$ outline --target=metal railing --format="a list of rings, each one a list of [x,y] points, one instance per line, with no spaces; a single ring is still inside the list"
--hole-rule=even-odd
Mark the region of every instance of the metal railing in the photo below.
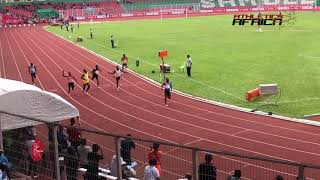
[[[216,173],[211,173],[212,175],[216,174],[218,180],[223,179],[227,179],[237,168],[242,171],[242,179],[263,180],[269,180],[274,179],[277,175],[281,175],[286,179],[317,179],[320,175],[320,166],[307,164],[299,162],[287,161],[266,157],[249,155],[236,152],[226,151],[213,147],[209,149],[200,147],[207,144],[200,144],[196,147],[177,144],[150,139],[143,137],[130,137],[125,134],[121,135],[84,128],[80,128],[73,126],[67,126],[68,121],[62,121],[58,123],[49,124],[44,121],[35,119],[30,119],[30,121],[40,122],[45,123],[30,127],[17,129],[15,130],[3,131],[4,154],[13,165],[14,169],[20,173],[32,176],[38,176],[43,179],[81,179],[84,177],[102,177],[108,179],[116,178],[122,180],[130,176],[139,179],[143,179],[145,169],[148,165],[149,160],[155,158],[154,154],[158,154],[157,161],[161,162],[161,166],[160,175],[161,179],[170,180],[179,179],[188,173],[192,175],[194,180],[198,180],[200,176],[207,174],[209,176],[210,172],[204,172],[202,167],[207,166],[204,159],[209,153],[213,159],[210,166],[214,166]],[[34,160],[31,155],[32,151],[32,144],[36,139],[41,141],[44,145],[44,152],[40,160]],[[92,153],[88,156],[85,152],[90,150],[96,149],[98,153]],[[150,147],[155,144],[159,144],[158,151],[154,151],[155,148]],[[74,138],[76,133],[81,133],[81,138]],[[0,121],[3,114],[0,113]],[[86,138],[86,143],[82,140]]]

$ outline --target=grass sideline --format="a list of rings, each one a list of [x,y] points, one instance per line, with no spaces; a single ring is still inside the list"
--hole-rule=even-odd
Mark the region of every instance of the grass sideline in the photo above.
[[[265,107],[259,110],[267,111],[292,117],[302,117],[307,114],[318,113],[320,108],[320,97],[317,92],[320,87],[319,79],[320,75],[320,54],[317,49],[320,32],[319,26],[316,22],[320,14],[312,12],[297,13],[297,22],[294,28],[262,27],[263,33],[258,33],[255,27],[247,26],[243,27],[231,25],[232,15],[208,17],[195,17],[187,19],[142,20],[110,22],[95,24],[81,24],[79,30],[75,25],[73,34],[57,27],[48,27],[47,29],[52,32],[74,41],[77,36],[82,36],[84,40],[81,45],[118,63],[123,53],[127,54],[129,58],[129,68],[154,80],[160,81],[159,73],[151,74],[152,69],[158,72],[160,61],[157,55],[158,50],[167,49],[170,53],[166,61],[171,67],[174,72],[169,75],[175,88],[187,93],[225,103],[247,108],[255,108],[261,100],[250,103],[244,102],[244,95],[247,90],[252,89],[263,83],[277,83],[281,87],[282,96],[279,102],[279,108]],[[194,62],[192,73],[192,79],[188,80],[185,73],[179,73],[177,68],[185,62],[186,54],[191,54]],[[110,48],[110,38],[111,34],[115,35],[118,46],[115,50]],[[89,40],[89,28],[93,28],[94,40]],[[140,67],[135,66],[135,60],[140,60]]]

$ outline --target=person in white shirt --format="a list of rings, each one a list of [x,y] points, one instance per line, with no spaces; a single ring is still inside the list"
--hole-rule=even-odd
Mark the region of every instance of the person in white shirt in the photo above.
[[[31,76],[32,82],[34,86],[35,84],[34,80],[36,79],[37,71],[36,66],[32,63],[31,62],[28,68],[29,69],[29,73]]]
[[[259,24],[258,29],[257,31],[259,32],[262,32],[261,26]]]
[[[190,55],[187,55],[186,65],[187,71],[187,73],[188,77],[191,77],[191,72],[192,60]]]
[[[88,165],[88,158],[87,160],[88,153],[92,152],[92,150],[90,146],[86,145],[86,139],[81,139],[80,142],[80,146],[78,148],[78,152],[80,164],[81,167],[84,167],[87,163]]]
[[[116,70],[115,70],[111,73],[109,71],[109,75],[110,74],[115,74],[116,82],[117,91],[119,91],[119,84],[120,78],[122,74],[122,72],[120,68],[118,67],[120,66],[116,66]]]
[[[160,180],[160,177],[158,169],[155,166],[157,161],[155,160],[157,159],[152,159],[149,161],[149,165],[145,167],[143,180]]]
[[[163,87],[165,87],[164,90],[165,102],[165,106],[168,106],[167,102],[167,98],[170,99],[171,99],[172,84],[171,83],[169,79],[170,78],[166,78],[166,81],[162,84],[161,88],[163,89]]]
[[[113,155],[111,163],[110,172],[111,172],[111,176],[115,176],[116,178],[117,174],[117,170],[116,166],[117,168],[116,159],[116,155]],[[123,160],[122,156],[121,158],[120,156],[121,166],[126,164]]]

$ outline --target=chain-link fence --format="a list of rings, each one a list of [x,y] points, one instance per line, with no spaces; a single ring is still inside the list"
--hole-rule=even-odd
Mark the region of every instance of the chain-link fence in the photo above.
[[[0,159],[0,164],[4,164],[5,168],[0,165],[0,169],[5,171],[7,175],[14,176],[23,176],[41,179],[65,179],[69,180],[84,179],[89,180],[112,179],[146,179],[159,176],[163,180],[172,180],[187,177],[195,180],[214,179],[218,180],[227,179],[234,175],[237,176],[241,173],[241,179],[256,180],[271,180],[278,176],[282,176],[285,180],[317,179],[320,175],[320,167],[300,163],[260,157],[245,155],[233,152],[221,151],[181,145],[135,137],[128,134],[124,136],[92,130],[84,128],[79,128],[76,120],[72,119],[52,124],[42,124],[4,131],[3,134],[3,150]]]

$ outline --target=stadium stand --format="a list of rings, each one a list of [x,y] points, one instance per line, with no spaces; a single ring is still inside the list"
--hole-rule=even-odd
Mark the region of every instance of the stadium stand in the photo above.
[[[135,2],[130,1],[130,3],[124,3],[123,6],[126,12],[132,13],[139,12],[143,12],[158,11],[162,9],[188,9],[194,5],[195,3],[199,3],[198,1],[194,0],[188,0],[184,1],[174,0],[154,1],[146,1],[148,0],[143,1],[139,0],[140,1],[133,1]]]

